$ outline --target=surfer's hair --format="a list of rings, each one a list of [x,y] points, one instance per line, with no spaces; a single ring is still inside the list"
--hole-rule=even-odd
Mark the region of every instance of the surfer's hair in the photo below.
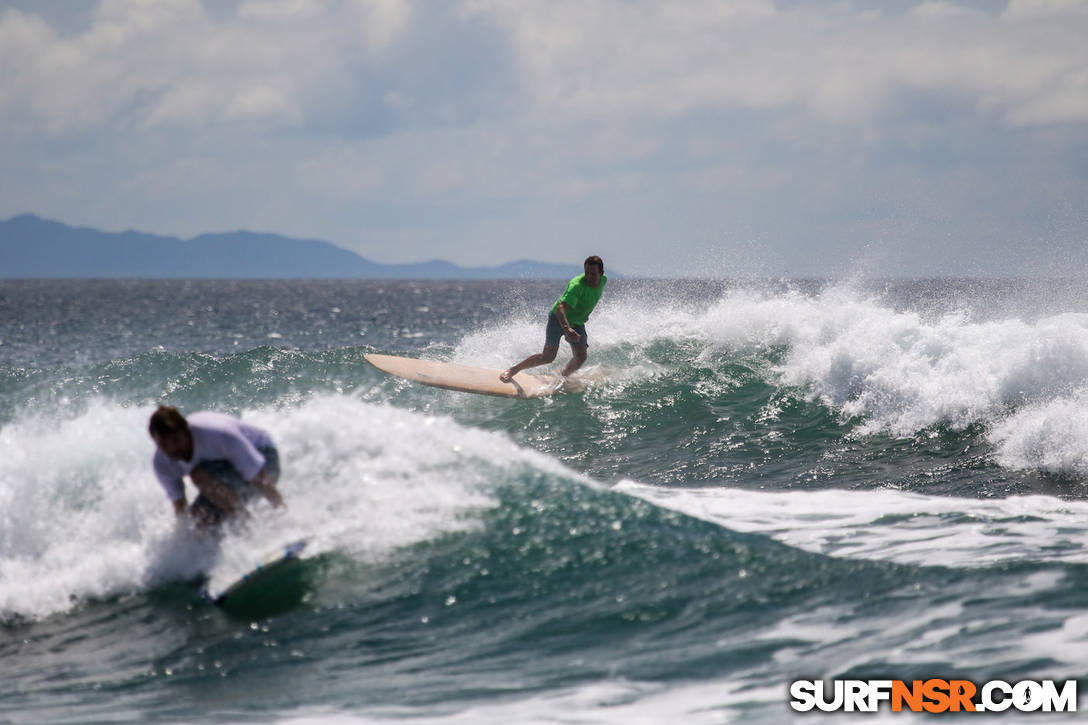
[[[594,265],[598,267],[598,268],[602,275],[604,272],[604,265],[603,260],[598,256],[594,255],[586,258],[583,266],[590,265]]]
[[[160,405],[152,415],[149,422],[149,432],[152,437],[162,436],[180,430],[188,430],[189,426],[183,415],[173,406]]]

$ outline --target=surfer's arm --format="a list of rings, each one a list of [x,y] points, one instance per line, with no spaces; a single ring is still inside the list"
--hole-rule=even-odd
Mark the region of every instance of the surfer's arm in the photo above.
[[[182,517],[188,514],[187,500],[183,496],[182,498],[172,501],[174,512],[178,517]]]
[[[201,468],[196,468],[190,474],[191,479],[200,492],[204,496],[227,515],[232,515],[244,509],[240,496],[231,487],[217,479]]]
[[[561,301],[556,307],[555,312],[556,316],[560,323],[568,340],[574,342],[578,342],[581,338],[570,324],[566,315],[567,310],[571,309],[568,303]]]
[[[276,507],[284,507],[285,504],[275,484],[273,477],[266,469],[262,468],[258,474],[250,483],[255,487]]]

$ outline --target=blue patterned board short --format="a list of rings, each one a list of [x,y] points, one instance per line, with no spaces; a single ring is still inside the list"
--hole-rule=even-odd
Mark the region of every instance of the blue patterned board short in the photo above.
[[[546,333],[546,338],[545,347],[553,347],[558,346],[564,337],[563,330],[557,317],[553,311],[549,315]],[[571,327],[579,334],[581,339],[579,343],[570,343],[574,346],[584,346],[588,347],[588,336],[584,325],[578,324],[572,324]]]
[[[244,502],[258,494],[257,489],[251,484],[243,479],[242,474],[226,459],[205,461],[197,465],[194,469],[200,469],[229,486],[240,495]],[[265,459],[265,468],[271,476],[274,482],[278,482],[281,472],[278,450],[274,447],[258,449]],[[223,512],[208,499],[201,494],[193,501],[193,507],[200,509],[213,516],[217,520],[222,517]]]

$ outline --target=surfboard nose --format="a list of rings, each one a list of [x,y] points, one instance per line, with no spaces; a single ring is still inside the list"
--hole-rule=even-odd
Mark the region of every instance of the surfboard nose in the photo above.
[[[535,398],[551,395],[559,389],[552,379],[526,373],[517,373],[509,383],[500,381],[500,370],[442,362],[371,353],[364,356],[366,360],[379,369],[395,376],[434,387],[472,393],[511,398]]]

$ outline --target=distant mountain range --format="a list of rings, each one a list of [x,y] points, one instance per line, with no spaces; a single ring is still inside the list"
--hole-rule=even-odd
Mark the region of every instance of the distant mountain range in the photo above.
[[[492,267],[462,267],[444,260],[392,265],[376,263],[327,242],[240,231],[217,234],[206,234],[187,240],[132,231],[113,233],[85,227],[73,227],[26,213],[0,222],[0,278],[389,278],[416,279],[567,279],[581,272],[580,264],[560,265],[523,260]]]

